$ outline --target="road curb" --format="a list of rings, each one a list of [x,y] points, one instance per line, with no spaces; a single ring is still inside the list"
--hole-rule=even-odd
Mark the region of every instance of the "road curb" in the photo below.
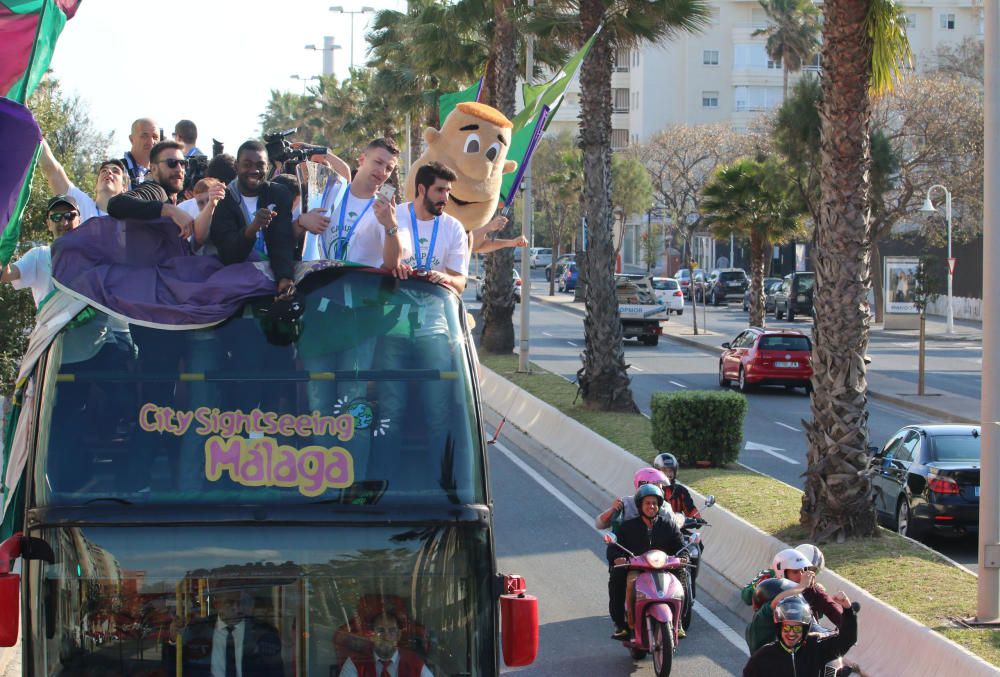
[[[872,399],[891,404],[918,413],[936,417],[951,423],[979,425],[980,420],[956,415],[947,411],[913,401],[903,397],[869,389],[866,394]],[[707,345],[697,340],[664,332],[661,337],[717,357],[721,354],[721,349]],[[564,309],[568,312],[582,316],[586,314],[582,308],[576,308],[563,303],[551,301],[537,296],[531,296],[532,299],[542,304]]]

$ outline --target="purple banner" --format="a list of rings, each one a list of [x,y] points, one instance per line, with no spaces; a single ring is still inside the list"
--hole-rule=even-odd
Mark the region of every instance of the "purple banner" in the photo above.
[[[0,96],[0,148],[4,149],[0,157],[0,234],[14,214],[18,199],[32,166],[33,156],[41,141],[41,132],[31,113],[25,106]]]

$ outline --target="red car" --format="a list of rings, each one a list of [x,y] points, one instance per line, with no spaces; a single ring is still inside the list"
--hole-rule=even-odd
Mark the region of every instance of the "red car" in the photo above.
[[[724,349],[719,362],[719,387],[728,387],[732,382],[736,382],[741,392],[746,392],[755,385],[783,385],[789,388],[802,387],[808,395],[811,391],[811,340],[800,332],[792,330],[768,330],[752,326],[740,334],[731,342],[722,343]]]

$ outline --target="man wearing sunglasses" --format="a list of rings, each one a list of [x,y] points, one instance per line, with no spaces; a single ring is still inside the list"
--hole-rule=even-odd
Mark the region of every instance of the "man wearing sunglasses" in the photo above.
[[[105,161],[98,167],[95,195],[96,199],[85,193],[72,183],[64,168],[55,157],[47,142],[43,138],[38,164],[45,176],[52,192],[60,195],[64,194],[74,198],[79,208],[81,224],[93,217],[107,215],[107,204],[110,198],[129,190],[129,179],[125,165],[121,160],[111,159]]]
[[[30,288],[36,305],[40,306],[42,302],[54,289],[51,271],[51,254],[49,245],[33,247],[16,262],[6,265],[0,273],[0,282],[10,282],[15,289]],[[80,211],[74,199],[67,195],[57,195],[49,200],[46,211],[46,225],[54,240],[78,226],[80,222]]]
[[[112,198],[108,203],[108,215],[118,219],[130,219],[151,220],[161,218],[170,218],[178,226],[181,237],[186,238],[192,234],[194,219],[186,212],[176,205],[177,195],[182,191],[186,172],[187,162],[183,154],[183,146],[175,141],[164,141],[154,145],[150,153],[150,171],[145,181],[132,190]]]

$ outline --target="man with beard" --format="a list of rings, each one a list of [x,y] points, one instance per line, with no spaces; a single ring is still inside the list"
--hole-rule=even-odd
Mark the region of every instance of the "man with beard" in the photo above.
[[[30,288],[37,308],[54,289],[51,270],[51,253],[48,245],[34,247],[27,252],[16,262],[5,265],[0,273],[0,282],[11,282],[15,289]],[[67,195],[57,195],[48,201],[46,213],[46,226],[55,240],[78,226],[80,222],[80,211],[74,199]]]
[[[150,171],[146,181],[140,184],[132,190],[109,199],[107,209],[110,216],[117,219],[132,219],[151,220],[161,218],[170,218],[179,228],[180,236],[186,238],[191,235],[193,227],[193,218],[176,206],[176,199],[183,187],[187,161],[183,156],[183,148],[179,143],[172,141],[164,141],[155,145],[150,152]]]
[[[154,121],[148,118],[142,118],[134,121],[128,138],[131,144],[130,150],[126,152],[122,160],[128,172],[132,186],[136,186],[146,180],[147,175],[152,172],[152,157],[151,153],[154,146],[161,141],[158,127]]]
[[[55,157],[47,142],[43,138],[38,165],[44,174],[53,193],[71,196],[76,202],[80,212],[80,224],[93,217],[107,215],[107,203],[111,198],[128,190],[129,186],[128,174],[122,161],[114,159],[106,160],[98,168],[95,199],[85,193],[72,183],[63,167]]]
[[[283,186],[265,180],[268,164],[268,156],[265,146],[260,141],[250,140],[241,144],[236,157],[237,178],[227,187],[225,196],[216,209],[210,226],[210,236],[218,251],[219,258],[227,265],[246,261],[254,252],[261,258],[269,261],[277,286],[279,297],[289,297],[293,295],[294,254],[295,244],[291,220],[292,194]]]
[[[399,621],[388,613],[381,613],[372,623],[373,640],[371,653],[347,658],[340,673],[340,677],[432,677],[433,673],[427,668],[422,657],[414,651],[398,646],[401,634]]]

